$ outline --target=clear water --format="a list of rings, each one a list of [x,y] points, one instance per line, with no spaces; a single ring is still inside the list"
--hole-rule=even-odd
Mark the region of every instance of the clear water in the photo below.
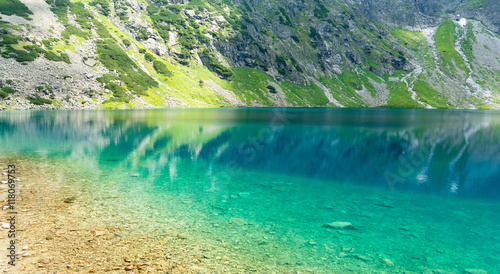
[[[89,203],[96,209],[94,214],[105,222],[116,223],[134,220],[130,234],[156,234],[168,228],[186,232],[190,237],[224,253],[231,249],[231,255],[258,271],[284,270],[323,273],[365,272],[369,273],[406,271],[421,273],[436,271],[461,272],[465,269],[481,269],[491,273],[500,273],[500,118],[500,112],[485,111],[342,109],[178,109],[170,110],[23,111],[0,113],[0,156],[37,156],[64,162],[68,168],[81,170],[86,176],[72,181],[74,186],[90,197]],[[355,229],[333,229],[322,226],[336,221],[350,222]]]

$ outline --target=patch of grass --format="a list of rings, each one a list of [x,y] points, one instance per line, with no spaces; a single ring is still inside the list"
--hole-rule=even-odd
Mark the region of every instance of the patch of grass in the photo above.
[[[203,0],[190,0],[188,4],[187,3],[187,8],[198,8],[200,10],[206,9],[210,11],[213,11],[213,8],[212,8],[206,4]]]
[[[417,94],[422,102],[426,103],[434,107],[439,108],[450,108],[450,105],[446,98],[442,95],[436,90],[431,87],[428,83],[422,80],[417,80],[414,85],[413,89]]]
[[[6,86],[4,87],[1,88],[1,89],[3,92],[12,94],[18,91],[16,91],[16,90],[10,87]]]
[[[321,36],[314,27],[310,27],[310,31],[309,36],[311,39],[317,40],[321,40],[322,38]]]
[[[165,76],[171,76],[172,74],[172,73],[162,61],[156,60],[153,63],[153,67],[156,71],[156,72]]]
[[[125,83],[127,88],[135,93],[142,95],[146,95],[146,92],[149,88],[158,87],[158,82],[157,82],[138,67],[128,55],[116,44],[114,40],[108,39],[97,41],[97,53],[99,57],[99,61],[107,68],[111,71],[116,71],[118,74],[118,79]],[[108,83],[108,81],[104,81],[104,83]]]
[[[52,100],[38,97],[26,97],[27,100],[31,103],[37,105],[52,104]]]
[[[473,43],[478,41],[476,39],[476,38],[473,32],[473,28],[472,24],[469,23],[467,26],[467,34],[462,44],[462,50],[467,57],[469,61],[470,61],[474,60],[473,49]]]
[[[405,83],[401,82],[396,82],[392,83],[388,83],[388,87],[390,91],[390,98],[387,103],[386,107],[401,108],[420,108],[424,107],[416,101],[411,98],[411,94],[407,87]]]
[[[362,83],[358,75],[355,74],[349,71],[343,71],[341,75],[339,76],[341,80],[348,88],[352,88],[356,90],[361,90],[362,88]]]
[[[266,87],[269,92],[272,93],[277,93],[277,92],[274,86],[269,85]]]
[[[327,16],[328,18],[329,11],[327,7],[326,9],[326,6],[318,1],[318,5],[317,8],[314,9],[314,17],[318,18],[319,19],[325,19]]]
[[[8,95],[8,93],[7,93],[2,90],[0,90],[0,98],[3,99],[7,97]]]
[[[24,4],[18,0],[0,0],[0,13],[7,15],[16,15],[24,18],[28,20],[33,20],[28,16],[33,15],[33,12]]]
[[[360,96],[356,93],[354,88],[350,85],[346,85],[339,75],[334,75],[332,78],[322,77],[319,79],[328,89],[332,91],[331,93],[334,98],[343,105],[347,107],[360,107],[367,106],[363,101]]]
[[[409,46],[414,49],[421,45],[425,42],[425,37],[422,33],[405,30],[398,28],[393,28],[391,31],[391,35],[399,40],[405,44],[403,45]]]
[[[110,9],[110,5],[109,1],[103,0],[95,0],[89,3],[89,4],[98,8],[98,9],[104,16],[108,16],[111,10]]]
[[[217,59],[214,54],[207,49],[204,49],[203,52],[202,60],[205,65],[211,70],[216,73],[221,77],[225,79],[230,79],[233,75],[232,71],[221,64]]]
[[[455,32],[455,25],[451,19],[447,19],[437,28],[436,32],[435,37],[437,48],[440,58],[442,65],[442,69],[449,75],[455,78],[460,79],[460,74],[456,70],[457,68],[467,73],[467,68],[464,61],[454,47],[456,39]]]
[[[51,51],[47,51],[46,53],[45,51],[44,57],[49,60],[54,61],[63,61],[69,64],[71,63],[69,57],[66,53],[62,53],[59,55]]]
[[[151,62],[155,61],[156,59],[156,57],[150,53],[145,53],[145,55],[144,56],[146,61]]]
[[[122,41],[125,46],[127,47],[131,46],[131,42],[129,40],[125,39],[122,40]]]
[[[129,95],[125,92],[125,89],[121,86],[115,83],[109,83],[105,85],[105,88],[111,90],[113,93],[114,98],[112,98],[109,100],[116,102],[126,102],[126,103],[130,102],[131,99]]]
[[[21,63],[25,62],[32,61],[38,57],[40,52],[40,50],[44,50],[36,46],[24,46],[25,49],[28,49],[28,51],[16,49],[11,46],[12,45],[7,45],[2,53],[2,57],[7,58],[14,58],[17,62],[21,62]]]
[[[302,100],[307,104],[311,106],[323,107],[328,105],[329,100],[324,93],[318,86],[313,83],[309,86],[303,86],[290,83],[284,81],[281,85],[282,89],[294,95]]]
[[[65,27],[65,29],[62,33],[62,36],[67,39],[72,35],[84,38],[85,39],[89,37],[91,33],[91,29],[95,29],[97,33],[101,38],[106,39],[110,39],[112,38],[105,26],[94,17],[85,7],[83,3],[79,2],[74,3],[68,0],[45,0],[51,7],[51,11],[55,13],[58,17]],[[82,29],[80,29],[68,23],[68,19],[67,15],[68,7],[76,17],[76,21]]]

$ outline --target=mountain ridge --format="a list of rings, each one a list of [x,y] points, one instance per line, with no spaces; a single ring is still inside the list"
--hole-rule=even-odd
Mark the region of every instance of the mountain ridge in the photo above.
[[[500,20],[495,17],[500,7],[495,1],[433,1],[419,0],[412,3],[396,0],[372,1],[269,1],[247,0],[221,1],[186,0],[172,1],[102,0],[88,1],[50,0],[14,0],[17,6],[25,5],[26,9],[17,9],[18,14],[10,12],[9,6],[1,2],[0,79],[0,109],[93,108],[200,107],[231,106],[288,106],[369,107],[500,108]]]

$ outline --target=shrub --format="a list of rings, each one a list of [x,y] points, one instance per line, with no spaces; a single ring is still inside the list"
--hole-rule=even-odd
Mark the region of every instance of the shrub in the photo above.
[[[146,53],[145,56],[144,55],[146,61],[152,62],[156,60],[156,57],[153,55],[149,53]]]
[[[16,15],[24,18],[28,20],[33,20],[28,16],[33,14],[33,12],[24,4],[21,1],[17,0],[0,0],[0,13],[7,15]]]
[[[0,98],[2,99],[8,96],[8,93],[4,92],[5,91],[0,90]]]
[[[157,60],[153,62],[153,66],[157,73],[167,76],[171,76],[172,74],[171,72],[163,62]]]
[[[7,87],[3,87],[1,90],[4,92],[9,93],[13,93],[17,92],[16,90],[10,87],[6,86]]]
[[[277,92],[274,86],[269,85],[266,87],[270,93],[277,93]]]
[[[314,27],[310,27],[310,32],[309,37],[312,39],[321,40],[321,36],[320,35]]]
[[[131,46],[131,42],[129,40],[125,39],[122,40],[122,41],[125,46],[127,47]]]
[[[93,6],[100,6],[100,9],[99,9],[103,15],[108,16],[110,11],[110,5],[108,1],[104,0],[96,0],[89,3],[89,4]]]
[[[314,16],[319,19],[323,19],[327,17],[329,13],[329,11],[324,4],[320,3],[316,9],[314,9]]]
[[[208,64],[206,64],[208,68],[218,74],[223,78],[231,78],[233,75],[232,71],[222,65],[217,59],[214,54],[209,51],[208,49],[204,49],[203,52],[204,57],[208,60]]]
[[[97,53],[102,64],[111,71],[118,71],[118,79],[125,83],[128,89],[136,93],[146,95],[145,91],[152,87],[157,87],[158,83],[137,66],[131,58],[111,39],[104,39],[106,40],[97,41]]]
[[[46,99],[38,97],[26,97],[27,100],[31,103],[37,105],[52,104],[52,101],[50,99]]]

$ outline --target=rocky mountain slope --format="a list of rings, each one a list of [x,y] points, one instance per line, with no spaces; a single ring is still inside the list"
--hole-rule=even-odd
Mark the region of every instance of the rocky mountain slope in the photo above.
[[[252,106],[406,107],[449,108],[500,108],[500,3],[494,0],[442,1],[415,0],[411,2],[399,0],[312,0],[290,1],[232,0],[95,0],[91,1],[49,0],[0,0],[0,109],[101,108]]]

